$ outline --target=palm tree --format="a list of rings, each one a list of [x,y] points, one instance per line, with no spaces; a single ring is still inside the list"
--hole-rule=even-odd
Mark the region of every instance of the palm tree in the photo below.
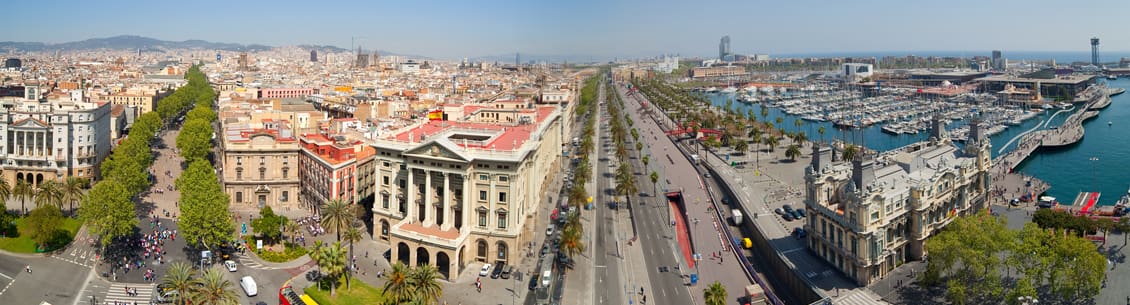
[[[740,140],[742,141],[737,141],[734,145],[734,149],[736,153],[743,154],[748,150],[748,142],[744,140]]]
[[[315,240],[308,253],[309,257],[315,262],[319,269],[318,273],[320,277],[322,273],[321,269],[322,263],[324,259],[323,255],[323,251],[327,246],[320,240],[315,239]],[[318,284],[318,288],[321,289],[321,282],[319,279]]]
[[[299,231],[300,233],[301,227],[297,222],[293,221],[286,221],[283,226],[284,231],[287,235],[288,236],[293,238],[296,234],[297,235]]]
[[[353,254],[354,243],[361,241],[363,237],[363,233],[358,228],[354,226],[350,226],[344,233],[342,236],[343,240],[349,243],[349,253],[348,257],[352,260]],[[352,268],[348,268],[348,272],[346,274],[346,278],[347,290],[350,286],[349,278],[353,271]]]
[[[841,160],[852,160],[858,152],[858,148],[854,145],[848,144],[843,150],[842,155],[843,159]]]
[[[338,242],[342,240],[341,234],[343,228],[351,226],[355,218],[354,209],[349,203],[339,198],[330,201],[323,205],[321,212],[321,226],[335,231]]]
[[[779,138],[776,136],[771,135],[764,139],[765,144],[769,147],[770,152],[775,152],[775,148],[779,143]]]
[[[627,164],[622,163],[620,167],[617,171],[616,180],[617,182],[616,191],[618,195],[625,196],[625,202],[630,204],[630,196],[639,192],[635,184],[635,177],[631,170]]]
[[[187,296],[189,292],[193,290],[197,287],[198,281],[193,278],[194,272],[191,265],[183,262],[174,262],[166,273],[162,278],[161,285],[169,287],[169,289],[180,292],[182,296]],[[183,305],[187,304],[187,297],[176,298],[176,305]]]
[[[570,189],[568,193],[568,203],[573,206],[580,207],[587,202],[588,196],[583,184],[578,183],[573,185]]]
[[[824,142],[824,135],[826,131],[825,127],[821,126],[817,129],[817,131],[821,138],[821,142]]]
[[[199,285],[194,289],[190,290],[190,298],[194,304],[211,304],[234,305],[239,303],[239,297],[233,289],[234,286],[232,282],[224,279],[223,274],[219,269],[207,269],[199,281]]]
[[[798,118],[794,122],[794,124],[798,131],[800,131],[800,129],[803,125],[804,124],[803,120],[802,120]]]
[[[37,207],[48,205],[53,205],[61,209],[61,205],[63,201],[63,194],[55,180],[45,180],[39,184],[38,190],[34,199]]]
[[[716,281],[704,290],[704,303],[707,305],[722,305],[726,304],[727,300],[727,293],[725,288],[720,282]]]
[[[411,298],[413,293],[413,288],[409,279],[409,268],[400,261],[396,261],[391,267],[391,269],[387,276],[387,279],[383,287],[384,292],[387,304],[399,304]]]
[[[73,177],[68,177],[63,185],[61,189],[63,196],[63,201],[70,203],[70,210],[73,215],[74,213],[74,202],[80,202],[85,199],[86,195],[84,191],[85,182],[81,178]]]
[[[573,256],[584,251],[585,247],[581,238],[582,233],[579,227],[566,226],[562,234],[560,244],[562,250],[570,256]]]
[[[796,144],[792,144],[787,147],[787,148],[785,152],[785,156],[789,158],[793,161],[800,155],[801,155],[800,147]]]
[[[409,280],[413,288],[414,299],[420,300],[422,304],[430,305],[437,304],[439,299],[442,295],[443,291],[443,287],[438,281],[438,273],[436,268],[428,263],[417,267],[411,272]]]
[[[648,165],[650,160],[650,156],[643,156],[641,159],[642,162],[646,169]]]
[[[0,206],[6,210],[6,202],[12,194],[12,190],[10,185],[6,179],[0,179]]]
[[[21,201],[21,208],[26,215],[27,211],[25,204],[27,199],[34,196],[35,191],[27,181],[21,179],[17,181],[15,187],[11,190],[12,195]]]
[[[335,295],[336,291],[336,286],[343,275],[347,265],[347,259],[345,250],[340,242],[335,242],[331,245],[322,249],[320,256],[321,259],[318,263],[319,267],[324,271],[330,280],[331,288],[331,296]]]
[[[565,223],[564,228],[568,228],[572,227],[575,228],[579,231],[583,232],[583,226],[581,220],[580,214],[578,209],[578,211],[570,212],[566,213],[565,217]]]
[[[794,142],[802,147],[808,139],[806,133],[802,132],[796,132],[793,136],[793,138]]]
[[[659,178],[659,174],[653,170],[649,176],[650,179],[653,184],[653,192],[657,194],[657,182]],[[658,196],[658,194],[655,195]]]

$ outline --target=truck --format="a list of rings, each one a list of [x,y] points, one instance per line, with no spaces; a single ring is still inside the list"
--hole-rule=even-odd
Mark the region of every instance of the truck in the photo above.
[[[695,154],[693,154],[692,153],[691,158],[694,164],[698,164],[700,160],[700,159],[699,155]]]
[[[734,224],[735,225],[739,225],[741,224],[743,219],[743,215],[741,211],[738,209],[733,209],[731,210],[732,214],[732,220]]]

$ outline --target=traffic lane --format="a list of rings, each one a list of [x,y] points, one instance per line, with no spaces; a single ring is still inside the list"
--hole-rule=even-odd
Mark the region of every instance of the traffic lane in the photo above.
[[[81,291],[83,282],[90,271],[89,267],[62,261],[55,258],[47,257],[24,258],[18,259],[0,255],[8,259],[0,260],[1,269],[8,278],[0,277],[8,281],[2,289],[6,289],[0,297],[0,304],[38,304],[42,302],[47,302],[53,304],[68,304],[76,299]],[[28,266],[32,267],[30,273],[24,269]]]
[[[595,268],[600,269],[597,273],[597,279],[593,284],[598,292],[593,296],[600,298],[593,304],[623,304],[620,289],[619,271],[620,261],[612,255],[616,245],[615,231],[610,228],[612,221],[607,210],[607,202],[611,202],[607,192],[611,185],[611,180],[601,168],[607,168],[610,163],[607,150],[598,148],[596,152],[598,160],[594,163],[598,166],[594,169],[597,174],[595,181],[596,194],[594,199],[597,203],[596,212],[596,218],[597,234],[594,241],[595,248],[593,252]],[[602,111],[599,130],[606,130],[607,115]],[[604,132],[600,132],[601,139],[598,139],[598,144],[608,145],[608,140],[603,136]],[[609,250],[608,243],[612,244],[613,250]]]
[[[645,255],[645,262],[647,266],[647,273],[652,287],[644,287],[651,290],[655,304],[691,304],[690,294],[678,269],[679,264],[674,256],[677,252],[673,251],[673,239],[662,233],[669,231],[664,226],[669,226],[666,220],[666,201],[655,200],[646,206],[641,207],[637,206],[636,210],[641,217],[637,222],[639,226],[641,245],[646,248]],[[666,267],[666,271],[661,271],[659,267]]]
[[[236,272],[230,272],[218,264],[213,267],[225,274],[224,278],[228,280],[233,284],[233,288],[239,297],[239,304],[257,304],[262,301],[268,304],[273,304],[278,302],[278,293],[284,283],[294,276],[299,275],[305,276],[305,272],[310,270],[310,265],[303,265],[297,268],[285,269],[265,269],[245,268],[241,265]],[[251,276],[257,284],[257,296],[248,296],[240,284],[240,279],[245,276]],[[344,289],[344,287],[340,287],[337,289]]]

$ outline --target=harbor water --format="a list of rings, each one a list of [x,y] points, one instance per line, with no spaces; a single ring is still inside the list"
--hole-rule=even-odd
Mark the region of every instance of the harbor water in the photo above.
[[[1055,197],[1060,201],[1069,203],[1079,191],[1097,191],[1103,194],[1099,204],[1112,206],[1130,185],[1130,94],[1114,95],[1112,105],[1101,112],[1099,116],[1084,123],[1086,131],[1085,137],[1076,145],[1055,151],[1037,152],[1016,170],[1038,178],[1052,185],[1046,194]],[[803,131],[810,140],[822,140],[817,128],[825,127],[824,140],[837,139],[861,144],[873,150],[886,151],[927,139],[929,133],[925,131],[914,134],[890,135],[881,130],[882,124],[876,124],[862,129],[848,130],[834,128],[831,122],[803,121],[799,129],[794,123],[802,117],[788,114],[775,107],[769,107],[769,115],[763,119],[760,115],[760,104],[749,104],[738,102],[734,94],[712,93],[705,96],[717,107],[724,107],[729,99],[731,105],[743,114],[751,108],[759,121],[773,122],[776,127],[792,132]],[[1018,136],[1031,131],[1055,127],[1063,123],[1070,113],[1064,112],[1056,115],[1057,109],[1051,109],[991,137],[993,157],[1015,148]],[[1120,79],[1108,82],[1109,87],[1130,89],[1130,79]],[[952,129],[965,125],[965,121],[955,121],[947,126]],[[778,125],[774,121],[779,117],[784,120]],[[1093,157],[1099,161],[1089,161]]]

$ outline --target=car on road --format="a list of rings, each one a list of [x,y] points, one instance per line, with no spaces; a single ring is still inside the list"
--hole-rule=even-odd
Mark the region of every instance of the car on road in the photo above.
[[[549,244],[544,244],[540,252],[539,257],[541,257],[548,253],[549,249]]]
[[[529,290],[533,290],[537,288],[538,283],[538,279],[536,276],[532,276],[531,275],[529,284],[528,286]]]
[[[552,224],[551,224],[547,227],[546,234],[548,236],[552,236],[554,232],[555,226]]]
[[[712,178],[712,176],[709,172],[705,172],[707,173],[704,173],[704,177],[708,178]]]
[[[505,262],[498,262],[494,267],[494,268],[489,278],[496,279],[500,277],[504,267],[506,266]]]
[[[491,270],[491,264],[487,263],[486,265],[485,263],[479,273],[479,275],[480,277],[489,275]]]
[[[240,281],[240,286],[248,296],[256,296],[258,291],[257,290],[257,284],[254,279],[250,276],[244,276]]]
[[[230,272],[236,272],[237,270],[237,266],[235,262],[231,260],[227,260],[223,262],[224,267]]]

